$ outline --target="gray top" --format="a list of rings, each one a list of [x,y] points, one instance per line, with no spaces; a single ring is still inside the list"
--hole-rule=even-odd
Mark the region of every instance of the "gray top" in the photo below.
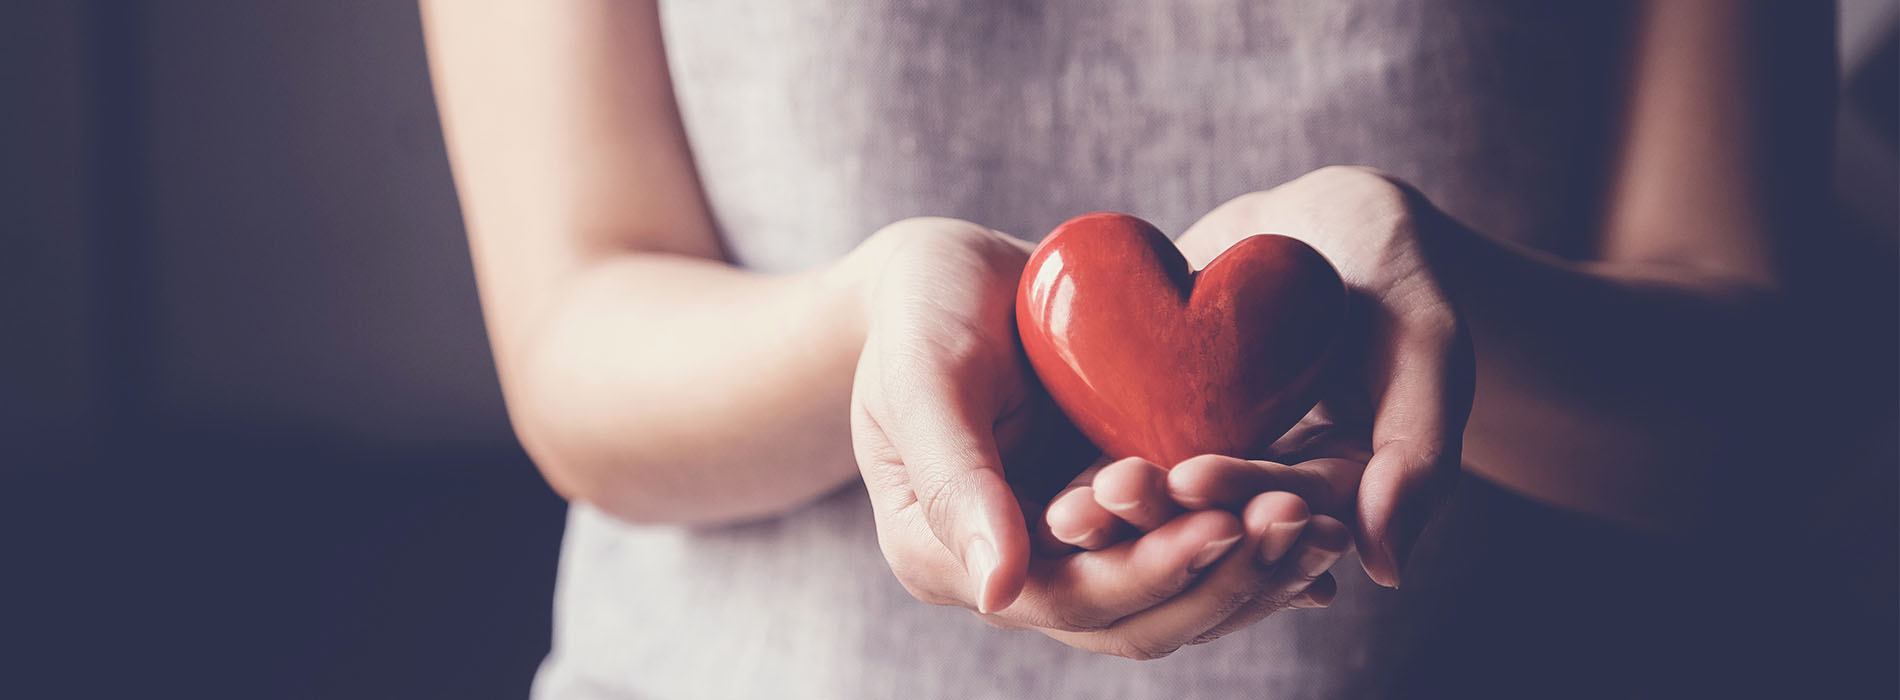
[[[1510,3],[1469,0],[1310,2],[1241,0],[1153,3],[1076,0],[905,2],[691,0],[664,5],[664,29],[683,116],[728,251],[736,263],[764,270],[795,269],[835,258],[889,221],[916,215],[954,215],[1032,239],[1074,214],[1107,209],[1135,213],[1174,233],[1228,198],[1331,164],[1368,164],[1407,178],[1448,211],[1482,230],[1567,255],[1580,255],[1601,193],[1612,79],[1626,11],[1613,3]],[[1368,583],[1352,558],[1338,565],[1341,594],[1332,609],[1285,613],[1214,643],[1146,663],[1089,655],[1030,632],[995,631],[963,611],[917,603],[895,581],[879,553],[866,494],[855,485],[792,513],[743,526],[698,530],[626,526],[581,503],[572,507],[558,587],[554,649],[536,682],[539,698],[1356,697],[1371,694],[1382,667],[1367,642],[1395,623],[1396,596]]]

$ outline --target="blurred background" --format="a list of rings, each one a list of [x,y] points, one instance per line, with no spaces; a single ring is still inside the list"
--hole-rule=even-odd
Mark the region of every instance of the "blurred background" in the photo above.
[[[431,93],[417,9],[413,2],[27,2],[0,4],[0,386],[5,597],[0,629],[12,651],[0,663],[0,697],[107,697],[116,690],[161,697],[522,697],[549,640],[550,599],[565,509],[518,448],[508,427],[483,329],[464,235]]]
[[[27,0],[0,5],[0,357],[0,641],[0,697],[98,697],[117,692],[200,697],[522,697],[548,642],[551,598],[564,509],[512,440],[488,353],[457,205],[434,108],[416,8],[409,2],[58,2]],[[1849,0],[1841,5],[1840,221],[1878,255],[1856,261],[1881,275],[1868,306],[1891,319],[1896,299],[1896,93],[1900,93],[1894,0]],[[1839,483],[1845,558],[1866,567],[1853,575],[1875,639],[1892,633],[1900,435],[1882,428],[1870,462]],[[1870,346],[1892,350],[1896,326],[1883,321],[1868,327]]]

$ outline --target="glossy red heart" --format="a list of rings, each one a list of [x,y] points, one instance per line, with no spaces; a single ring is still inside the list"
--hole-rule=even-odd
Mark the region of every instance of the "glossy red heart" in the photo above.
[[[1111,457],[1139,456],[1168,468],[1194,455],[1212,453],[1250,457],[1291,428],[1317,401],[1318,378],[1343,326],[1347,295],[1337,272],[1319,252],[1294,238],[1260,234],[1237,242],[1200,271],[1192,271],[1174,243],[1148,222],[1125,214],[1093,213],[1066,221],[1041,242],[1026,267],[1017,295],[1017,326],[1031,365],[1056,402],[1082,432]]]

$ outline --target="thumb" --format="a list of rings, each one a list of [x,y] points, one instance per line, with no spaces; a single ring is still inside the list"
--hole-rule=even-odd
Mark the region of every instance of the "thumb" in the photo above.
[[[963,563],[974,603],[980,612],[988,613],[1008,606],[1020,593],[1027,575],[1030,542],[1022,510],[1005,480],[994,434],[994,411],[979,410],[982,403],[949,391],[912,394],[885,429],[905,466],[910,485],[931,532],[945,548]]]
[[[1434,511],[1448,496],[1461,469],[1462,437],[1472,402],[1474,371],[1468,337],[1456,325],[1448,338],[1415,339],[1389,344],[1374,383],[1373,453],[1360,484],[1358,504],[1358,545],[1367,575],[1381,585],[1395,588],[1412,549]]]

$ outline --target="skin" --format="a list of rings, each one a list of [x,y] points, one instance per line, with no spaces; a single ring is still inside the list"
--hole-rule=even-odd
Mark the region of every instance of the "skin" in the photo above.
[[[1359,168],[1326,168],[1271,190],[1244,195],[1211,212],[1176,241],[1197,268],[1245,235],[1269,231],[1299,237],[1329,257],[1356,296],[1361,354],[1348,381],[1257,461],[1207,455],[1163,471],[1159,466],[1123,463],[1085,473],[1051,503],[1048,528],[1082,549],[1110,545],[1166,512],[1235,505],[1248,494],[1280,488],[1309,498],[1316,509],[1353,521],[1366,570],[1375,581],[1392,586],[1431,509],[1443,500],[1458,459],[1465,469],[1536,499],[1652,531],[1695,536],[1720,527],[1722,484],[1740,476],[1726,471],[1755,461],[1735,435],[1766,434],[1788,417],[1774,374],[1803,355],[1784,306],[1789,294],[1777,258],[1811,229],[1825,193],[1824,143],[1785,135],[1826,133],[1831,101],[1810,86],[1827,86],[1830,7],[1758,7],[1742,3],[1663,2],[1644,7],[1621,159],[1594,260],[1567,261],[1480,235],[1438,210],[1420,192],[1390,175]],[[1478,349],[1474,378],[1462,377],[1472,344]],[[1781,53],[1764,58],[1771,34]]]
[[[1271,456],[1291,463],[1203,457],[1155,479],[1158,465],[1107,464],[1047,507],[1018,496],[1002,476],[1050,414],[1015,351],[1008,303],[1028,252],[1021,243],[971,222],[921,218],[892,224],[837,261],[802,272],[768,276],[725,263],[678,115],[653,2],[455,2],[423,2],[432,71],[501,381],[517,435],[556,490],[630,522],[692,526],[781,514],[857,478],[869,490],[881,546],[896,578],[923,602],[968,607],[996,626],[1033,629],[1082,649],[1147,659],[1241,628],[1281,608],[1328,604],[1336,583],[1326,571],[1356,540],[1372,577],[1395,585],[1410,545],[1459,465],[1537,498],[1627,521],[1667,525],[1668,497],[1616,499],[1628,487],[1656,494],[1706,476],[1699,437],[1721,431],[1720,418],[1667,379],[1670,367],[1593,360],[1632,324],[1692,351],[1727,338],[1682,331],[1737,322],[1778,291],[1773,260],[1788,195],[1756,175],[1789,161],[1761,145],[1775,119],[1756,119],[1754,13],[1739,3],[1659,2],[1646,13],[1624,151],[1597,262],[1568,264],[1495,242],[1457,225],[1400,182],[1363,170],[1330,170],[1221,206],[1180,240],[1197,265],[1244,234],[1267,229],[1299,236],[1332,258],[1361,300],[1362,358],[1334,394]],[[1668,409],[1623,416],[1605,403],[1657,399]],[[1548,338],[1589,340],[1572,355],[1546,353]],[[1601,445],[1617,445],[1618,463],[1606,468]]]

